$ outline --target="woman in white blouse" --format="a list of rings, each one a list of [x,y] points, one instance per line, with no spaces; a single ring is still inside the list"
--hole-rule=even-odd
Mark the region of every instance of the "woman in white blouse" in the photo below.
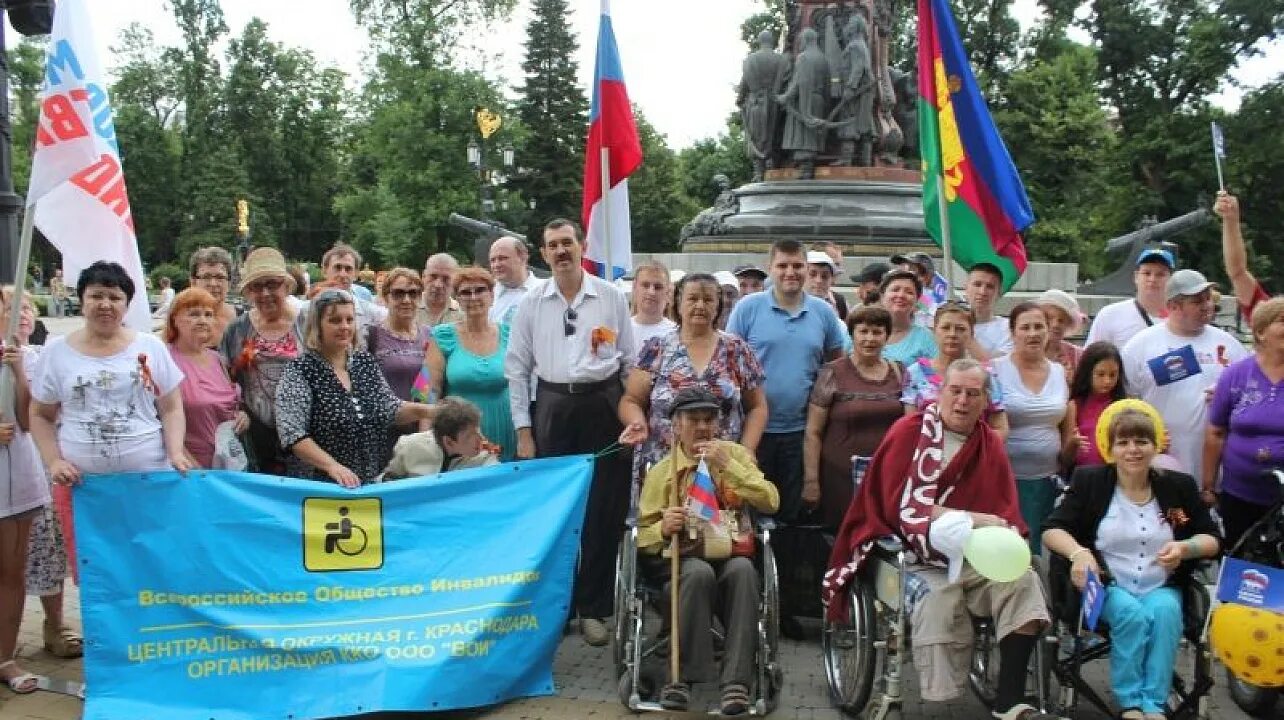
[[[1069,391],[1064,370],[1044,356],[1049,330],[1045,312],[1034,303],[1022,303],[1013,308],[1008,318],[1014,345],[1012,353],[993,362],[994,373],[1001,383],[1009,429],[1006,446],[1017,482],[1022,517],[1029,529],[1031,550],[1037,554],[1041,552],[1040,537],[1044,520],[1052,510],[1060,487],[1058,472],[1067,447],[1072,458],[1077,448],[1073,414],[1068,411]]]
[[[1071,581],[1082,590],[1089,570],[1107,586],[1101,618],[1111,630],[1111,683],[1125,720],[1162,720],[1171,684],[1176,655],[1183,627],[1180,588],[1192,581],[1191,573],[1199,559],[1216,556],[1221,548],[1218,532],[1190,474],[1152,469],[1153,460],[1163,439],[1158,435],[1152,407],[1149,413],[1133,409],[1121,410],[1108,426],[1109,445],[1101,451],[1109,465],[1076,468],[1070,489],[1046,523],[1043,541],[1050,551],[1069,560]]]

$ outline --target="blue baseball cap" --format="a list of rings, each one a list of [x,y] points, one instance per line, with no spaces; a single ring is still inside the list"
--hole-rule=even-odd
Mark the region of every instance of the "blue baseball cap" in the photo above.
[[[1161,248],[1149,248],[1142,251],[1138,257],[1136,264],[1138,268],[1143,264],[1149,262],[1161,262],[1167,266],[1170,270],[1175,270],[1175,259],[1171,251]]]

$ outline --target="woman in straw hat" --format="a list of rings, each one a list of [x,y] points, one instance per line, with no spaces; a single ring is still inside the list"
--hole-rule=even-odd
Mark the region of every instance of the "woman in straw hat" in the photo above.
[[[286,268],[284,257],[274,248],[257,248],[248,255],[243,267],[240,291],[252,308],[230,324],[224,334],[219,348],[233,380],[241,387],[243,404],[250,421],[247,446],[252,469],[263,472],[281,474],[285,472],[285,454],[281,448],[276,428],[275,407],[276,388],[286,365],[301,354],[304,346],[298,315],[286,300],[295,287],[295,281]]]

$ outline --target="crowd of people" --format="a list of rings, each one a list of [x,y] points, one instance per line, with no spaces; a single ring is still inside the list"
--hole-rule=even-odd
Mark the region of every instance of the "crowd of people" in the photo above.
[[[1074,295],[1054,288],[998,316],[1004,275],[991,264],[970,267],[958,299],[941,286],[932,257],[916,252],[853,272],[853,296],[834,287],[844,261],[840,248],[777,241],[764,268],[685,274],[653,261],[636,267],[631,293],[583,270],[584,236],[574,221],[555,219],[545,227],[538,247],[552,277],[536,279],[523,241],[507,236],[491,244],[488,267],[462,267],[450,254],[431,255],[422,270],[391,268],[374,295],[357,283],[360,253],[340,242],[320,259],[324,280],[313,285],[274,248],[255,248],[238,268],[222,248],[199,249],[190,259],[190,287],[165,299],[161,337],[125,327],[125,311],[138,287],[119,264],[95,262],[75,282],[84,324],[37,351],[20,336],[3,350],[17,387],[0,429],[10,490],[0,501],[0,679],[16,692],[34,691],[36,681],[11,661],[26,588],[46,600],[45,644],[58,654],[79,654],[83,640],[63,624],[59,599],[67,554],[74,554],[69,487],[88,473],[233,467],[337,483],[345,487],[515,460],[583,453],[596,455],[575,584],[573,620],[589,645],[607,644],[617,545],[633,499],[642,554],[653,557],[694,524],[685,497],[705,464],[724,510],[747,504],[785,524],[816,524],[837,534],[836,566],[823,590],[833,609],[877,534],[901,534],[914,550],[929,593],[914,617],[914,650],[926,699],[952,698],[963,685],[970,631],[952,620],[962,608],[995,611],[1002,664],[996,718],[1035,717],[1018,690],[1035,636],[1049,619],[1041,589],[1030,577],[1000,587],[966,568],[957,574],[926,533],[939,522],[1013,526],[1027,537],[1033,553],[1064,557],[1077,583],[1088,568],[1114,577],[1105,613],[1114,627],[1147,627],[1119,644],[1113,681],[1132,718],[1153,717],[1166,690],[1165,664],[1121,659],[1163,654],[1171,617],[1171,587],[1193,561],[1229,548],[1279,497],[1262,475],[1284,459],[1284,415],[1273,407],[1284,376],[1284,298],[1271,299],[1248,271],[1235,197],[1219,195],[1227,275],[1253,336],[1253,352],[1214,324],[1213,283],[1162,248],[1147,249],[1136,260],[1136,295],[1101,309],[1078,347],[1085,318]],[[732,557],[682,560],[683,614],[706,626],[714,609],[735,625],[757,613],[742,593],[753,566]],[[748,689],[746,640],[729,627],[721,674],[700,631],[683,628],[684,679],[663,692],[668,707],[684,708],[688,682],[721,679],[724,710],[744,712]],[[1132,396],[1150,409],[1111,413],[1112,403]],[[801,632],[787,607],[781,625],[789,636]],[[229,302],[234,277],[244,310]],[[22,329],[35,311],[24,300]],[[1177,508],[1188,523],[1166,522]]]

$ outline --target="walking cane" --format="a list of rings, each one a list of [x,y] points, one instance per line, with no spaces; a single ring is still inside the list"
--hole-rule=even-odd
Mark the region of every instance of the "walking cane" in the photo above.
[[[679,533],[673,534],[670,540],[671,544],[671,559],[670,563],[671,579],[670,600],[671,604],[670,659],[670,667],[671,683],[675,685],[680,684],[679,635],[679,580],[680,574]],[[671,475],[672,489],[672,508],[679,505],[681,496],[678,481],[676,457],[672,457]]]

